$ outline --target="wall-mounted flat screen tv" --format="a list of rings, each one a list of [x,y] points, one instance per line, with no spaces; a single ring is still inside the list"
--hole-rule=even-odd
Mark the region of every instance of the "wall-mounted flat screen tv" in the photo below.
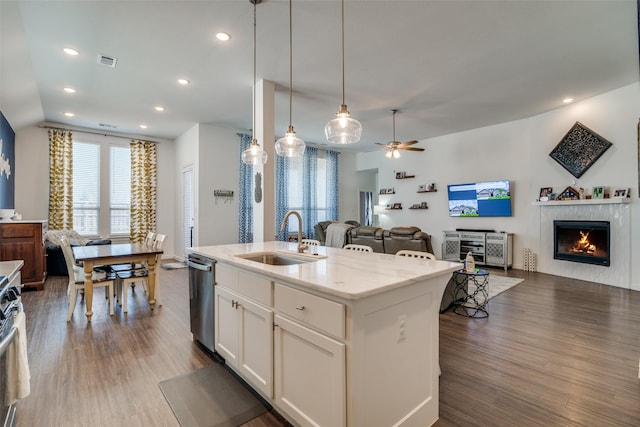
[[[448,194],[449,216],[454,217],[483,217],[488,216],[493,217],[508,216],[512,215],[511,207],[510,186],[510,181],[506,180],[448,185]]]

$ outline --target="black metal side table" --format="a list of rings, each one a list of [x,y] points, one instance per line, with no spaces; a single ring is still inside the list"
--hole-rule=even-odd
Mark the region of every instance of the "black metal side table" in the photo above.
[[[469,273],[464,270],[458,270],[453,273],[454,287],[454,295],[462,295],[462,298],[454,302],[453,311],[457,314],[469,317],[484,318],[489,316],[487,307],[488,299],[489,273],[487,270],[477,269],[473,273]]]

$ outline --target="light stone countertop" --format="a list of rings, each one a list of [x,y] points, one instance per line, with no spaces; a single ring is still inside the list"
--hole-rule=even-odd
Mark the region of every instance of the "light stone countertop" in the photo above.
[[[19,260],[15,260],[13,261],[0,261],[0,276],[10,277],[23,267],[25,261]]]
[[[459,262],[423,260],[378,253],[366,253],[321,246],[317,248],[317,260],[300,264],[281,266],[269,265],[241,258],[236,255],[258,252],[286,252],[290,255],[297,256],[297,243],[277,242],[234,244],[187,248],[187,251],[214,259],[220,263],[226,264],[278,280],[284,281],[331,295],[350,300],[356,300],[439,276],[448,276],[454,271],[463,267]],[[305,253],[304,257],[314,257]]]

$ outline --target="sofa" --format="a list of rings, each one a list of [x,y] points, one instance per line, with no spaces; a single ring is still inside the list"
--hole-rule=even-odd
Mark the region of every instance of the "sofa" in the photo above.
[[[101,239],[91,240],[83,237],[74,230],[48,230],[45,235],[46,262],[47,268],[47,274],[50,276],[68,276],[68,272],[60,243],[61,236],[65,236],[72,246],[96,245],[111,244],[111,239]]]
[[[401,250],[413,250],[433,253],[430,235],[424,232],[419,228],[414,226],[404,226],[394,227],[387,230],[377,227],[362,226],[353,228],[348,231],[349,243],[371,246],[373,251],[380,253],[394,254]]]

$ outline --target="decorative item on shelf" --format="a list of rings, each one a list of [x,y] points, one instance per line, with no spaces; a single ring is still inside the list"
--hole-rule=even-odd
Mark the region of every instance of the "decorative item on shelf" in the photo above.
[[[584,188],[580,187],[579,192],[579,199],[581,200],[585,199],[585,192]]]
[[[616,198],[623,198],[630,197],[629,192],[630,190],[627,188],[621,188],[623,189],[618,189],[614,190],[613,197]]]
[[[276,153],[280,156],[292,158],[293,157],[303,157],[305,150],[305,142],[296,136],[296,133],[292,124],[292,40],[292,0],[289,0],[289,125],[284,137],[281,138],[276,141],[275,146]]]
[[[256,29],[257,25],[256,12],[256,5],[260,3],[263,0],[249,0],[253,5],[253,127],[252,131],[253,135],[252,141],[249,148],[242,152],[241,157],[241,161],[245,164],[253,165],[266,164],[269,155],[264,151],[257,141],[255,133],[256,131]]]
[[[579,200],[579,191],[574,188],[570,186],[568,186],[558,195],[557,199],[560,200]]]
[[[401,210],[402,208],[402,204],[400,203],[395,203],[388,209],[395,210]]]
[[[359,141],[362,133],[362,126],[359,121],[351,117],[349,112],[345,103],[345,86],[344,57],[345,59],[344,50],[344,0],[342,0],[341,5],[342,45],[341,44],[342,76],[342,103],[339,110],[336,114],[336,118],[329,121],[325,127],[325,135],[329,143],[340,144],[351,144]]]
[[[596,187],[594,187],[593,190],[592,195],[593,199],[603,199],[604,197],[604,191],[605,193],[604,187],[600,186]]]
[[[407,175],[406,172],[402,171],[403,172],[396,172],[396,179],[402,179],[413,178],[416,176],[414,175]]]
[[[222,198],[225,204],[226,203],[231,202],[233,199],[234,190],[214,190],[214,197],[217,204],[218,198]]]
[[[378,194],[395,194],[395,189],[393,188],[387,188],[385,189],[380,189],[380,193]]]
[[[608,141],[579,122],[576,122],[549,155],[574,176],[578,178],[583,175],[612,144]]]
[[[419,185],[418,187],[418,191],[416,192],[420,193],[437,192],[437,189],[435,183],[432,183],[428,185]]]
[[[428,209],[427,203],[425,202],[420,202],[422,203],[417,203],[412,205],[409,209]]]
[[[553,190],[552,191],[552,187],[543,187],[540,189],[539,200],[540,201],[549,201],[550,199],[549,197]]]

